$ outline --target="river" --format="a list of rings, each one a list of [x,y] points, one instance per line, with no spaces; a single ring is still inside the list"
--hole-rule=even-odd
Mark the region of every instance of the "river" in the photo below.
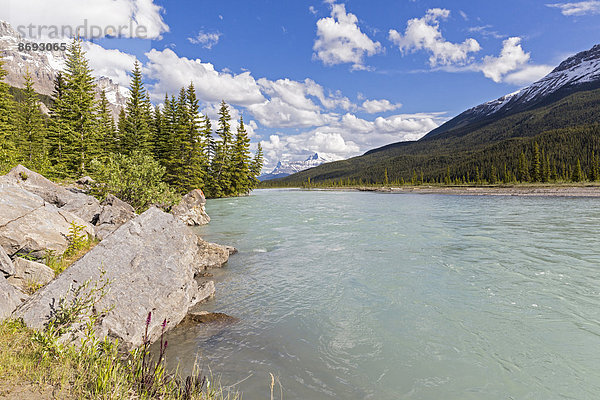
[[[292,190],[257,190],[249,197],[209,200],[206,208],[213,221],[198,230],[206,240],[235,246],[239,251],[222,270],[213,271],[218,294],[204,308],[238,317],[240,321],[231,325],[178,328],[169,334],[168,360],[171,366],[179,364],[184,374],[195,359],[221,377],[222,385],[235,385],[246,400],[268,399],[271,372],[278,380],[274,397],[278,399],[282,390],[286,399],[436,399],[455,400],[478,399],[597,399],[600,391],[600,201],[593,199],[424,195]]]

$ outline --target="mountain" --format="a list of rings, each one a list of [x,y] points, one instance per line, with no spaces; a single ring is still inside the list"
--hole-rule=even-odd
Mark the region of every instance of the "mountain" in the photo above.
[[[258,179],[262,181],[286,177],[292,174],[312,168],[335,160],[335,158],[329,155],[326,155],[315,153],[303,161],[279,161],[277,165],[270,173],[261,175]]]
[[[0,55],[4,63],[3,68],[8,73],[4,81],[14,88],[24,88],[23,76],[28,70],[32,77],[34,88],[37,93],[46,96],[51,96],[54,89],[54,81],[57,73],[63,69],[65,65],[66,55],[65,51],[18,51],[18,44],[35,43],[24,39],[8,22],[0,21]],[[115,83],[108,77],[101,76],[96,78],[96,83],[98,91],[97,99],[101,90],[105,90],[110,109],[115,120],[121,108],[125,106],[128,94],[128,90]]]
[[[565,176],[569,176],[579,161],[584,170],[592,168],[593,160],[600,152],[600,44],[567,59],[546,76],[529,86],[500,98],[471,108],[430,132],[418,141],[395,143],[368,151],[364,155],[341,161],[333,162],[274,181],[271,185],[299,185],[310,178],[311,182],[337,182],[344,181],[383,182],[386,172],[390,181],[413,181],[417,178],[427,181],[444,181],[448,174],[452,179],[477,176],[486,178],[505,173],[510,176],[516,176],[521,152],[528,158],[534,157],[533,150],[537,142],[548,163]]]
[[[555,102],[575,92],[600,88],[600,45],[596,45],[590,50],[581,52],[565,60],[549,74],[540,80],[525,88],[492,101],[479,105],[464,112],[426,135],[427,138],[447,134],[460,135],[472,131],[474,127],[478,127],[501,118]]]

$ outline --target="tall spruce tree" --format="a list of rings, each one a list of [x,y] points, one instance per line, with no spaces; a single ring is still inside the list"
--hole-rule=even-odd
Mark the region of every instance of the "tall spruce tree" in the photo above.
[[[231,177],[233,193],[238,195],[249,193],[253,186],[250,146],[250,140],[246,131],[242,116],[240,119],[232,152],[232,175]]]
[[[113,117],[109,108],[109,104],[104,90],[102,90],[100,94],[100,100],[98,106],[98,136],[102,143],[100,157],[102,161],[106,160],[109,154],[114,153],[118,153],[120,147],[118,134]]]
[[[64,139],[64,145],[59,142],[59,175],[80,175],[85,173],[90,160],[96,156],[99,150],[97,135],[95,91],[94,80],[80,40],[74,39],[68,49],[67,54],[66,67],[63,74],[64,84],[61,89],[60,101],[55,102],[53,112],[56,116],[56,123],[55,128],[59,130],[58,135]]]
[[[202,120],[199,111],[199,103],[193,83],[191,83],[186,90],[186,101],[188,117],[186,127],[186,132],[185,139],[188,144],[186,147],[184,174],[187,177],[185,191],[204,187],[208,168],[208,160],[206,156],[205,143],[203,139],[202,126]]]
[[[14,119],[15,107],[13,98],[8,89],[8,85],[2,81],[7,73],[3,68],[3,61],[0,59],[0,171],[4,171],[12,166],[15,158],[15,153],[14,138],[13,134],[14,130]]]
[[[215,144],[215,149],[214,156],[211,163],[211,175],[212,183],[210,187],[211,196],[216,197],[231,196],[231,155],[230,150],[232,142],[232,136],[230,124],[231,118],[228,106],[223,100],[219,110],[218,128],[216,132],[220,139]]]
[[[130,95],[125,108],[125,113],[126,117],[122,124],[122,132],[120,132],[121,140],[121,152],[125,154],[130,154],[136,150],[146,152],[151,150],[151,133],[150,129],[151,123],[151,106],[146,89],[144,88],[140,64],[136,61],[133,69],[131,73]]]
[[[31,75],[28,69],[24,76],[24,97],[18,107],[18,139],[20,157],[25,163],[29,167],[44,173],[48,166],[46,154],[44,118],[40,108],[38,96],[33,87],[33,83]]]
[[[537,142],[534,143],[533,158],[532,163],[531,178],[533,182],[537,182],[541,180],[541,166],[540,153],[539,146]]]
[[[258,176],[260,176],[262,169],[264,160],[263,157],[263,151],[261,143],[259,142],[257,147],[257,151],[253,160],[251,169],[254,185],[258,184]]]

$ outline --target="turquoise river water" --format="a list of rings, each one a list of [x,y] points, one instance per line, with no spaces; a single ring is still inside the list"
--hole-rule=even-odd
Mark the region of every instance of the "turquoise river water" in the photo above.
[[[205,239],[239,248],[224,269],[215,271],[217,294],[204,308],[233,315],[241,320],[235,324],[178,328],[169,334],[168,361],[186,371],[198,357],[202,365],[221,377],[222,385],[233,385],[249,400],[270,398],[270,372],[276,377],[275,398],[296,399],[422,399],[464,400],[469,399],[599,399],[600,391],[600,200],[577,198],[483,197],[293,190],[257,190],[249,197],[208,201],[207,210],[213,222],[198,229]]]

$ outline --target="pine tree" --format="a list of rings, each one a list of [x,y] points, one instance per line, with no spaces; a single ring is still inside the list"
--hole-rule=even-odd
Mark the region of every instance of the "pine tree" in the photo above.
[[[213,197],[220,197],[230,195],[231,183],[231,164],[230,151],[232,139],[230,124],[231,116],[230,118],[229,109],[226,103],[222,100],[219,112],[218,128],[216,132],[220,139],[215,145],[215,153],[211,165],[212,180],[211,193]]]
[[[54,81],[54,90],[52,95],[53,105],[52,109],[50,111],[50,117],[47,136],[48,140],[48,147],[49,157],[54,169],[65,170],[64,146],[66,141],[65,137],[66,135],[61,126],[60,115],[58,111],[62,109],[62,104],[65,87],[65,83],[62,72],[58,72]]]
[[[87,60],[79,40],[74,40],[67,51],[66,68],[63,75],[64,81],[60,96],[60,100],[55,103],[53,112],[56,114],[55,127],[59,132],[54,134],[64,140],[64,145],[59,143],[59,158],[58,163],[62,170],[58,172],[63,175],[80,175],[85,173],[89,163],[99,151],[99,144],[97,139],[95,89],[94,80]]]
[[[540,154],[539,147],[537,142],[534,143],[534,148],[532,166],[531,177],[533,182],[537,182],[541,180],[541,167]]]
[[[204,187],[208,168],[208,160],[205,156],[206,152],[204,148],[205,144],[202,135],[202,122],[199,112],[199,103],[193,83],[188,86],[185,95],[188,117],[186,127],[186,135],[185,139],[188,144],[184,170],[184,173],[187,177],[187,183],[186,191]]]
[[[518,180],[521,182],[525,182],[529,181],[529,178],[528,167],[525,155],[522,151],[519,156],[518,171]]]
[[[489,183],[492,184],[496,184],[497,181],[496,170],[495,166],[492,163],[491,167]]]
[[[240,119],[234,144],[232,154],[232,185],[234,194],[240,195],[249,193],[253,186],[251,166],[250,141],[245,128],[242,116]]]
[[[141,69],[140,64],[136,61],[133,69],[131,73],[130,95],[125,108],[126,118],[122,127],[124,129],[120,133],[122,142],[121,151],[125,154],[130,154],[137,149],[144,152],[150,151],[151,141],[151,134],[150,130],[151,120],[151,105],[146,90],[143,85]]]
[[[119,143],[119,139],[115,125],[115,123],[109,108],[109,104],[104,90],[102,90],[100,94],[100,101],[98,105],[98,137],[102,144],[100,158],[104,162],[110,153],[117,153],[120,147]]]
[[[15,149],[13,139],[15,106],[14,101],[8,90],[8,85],[2,81],[7,74],[3,67],[3,63],[0,59],[0,171],[4,171],[10,168],[15,158]]]
[[[575,168],[572,174],[572,181],[577,182],[578,182],[582,181],[583,177],[583,174],[580,161],[581,160],[577,159],[577,163]]]
[[[18,122],[19,144],[19,151],[22,159],[28,167],[35,169],[44,173],[48,166],[47,162],[45,142],[45,132],[43,115],[40,109],[38,96],[33,87],[33,83],[31,75],[28,69],[24,76],[24,98],[18,107]]]
[[[263,164],[263,151],[261,143],[259,142],[257,147],[257,151],[253,160],[252,165],[251,171],[252,173],[253,179],[255,186],[258,182],[258,176],[260,176],[262,170]]]

